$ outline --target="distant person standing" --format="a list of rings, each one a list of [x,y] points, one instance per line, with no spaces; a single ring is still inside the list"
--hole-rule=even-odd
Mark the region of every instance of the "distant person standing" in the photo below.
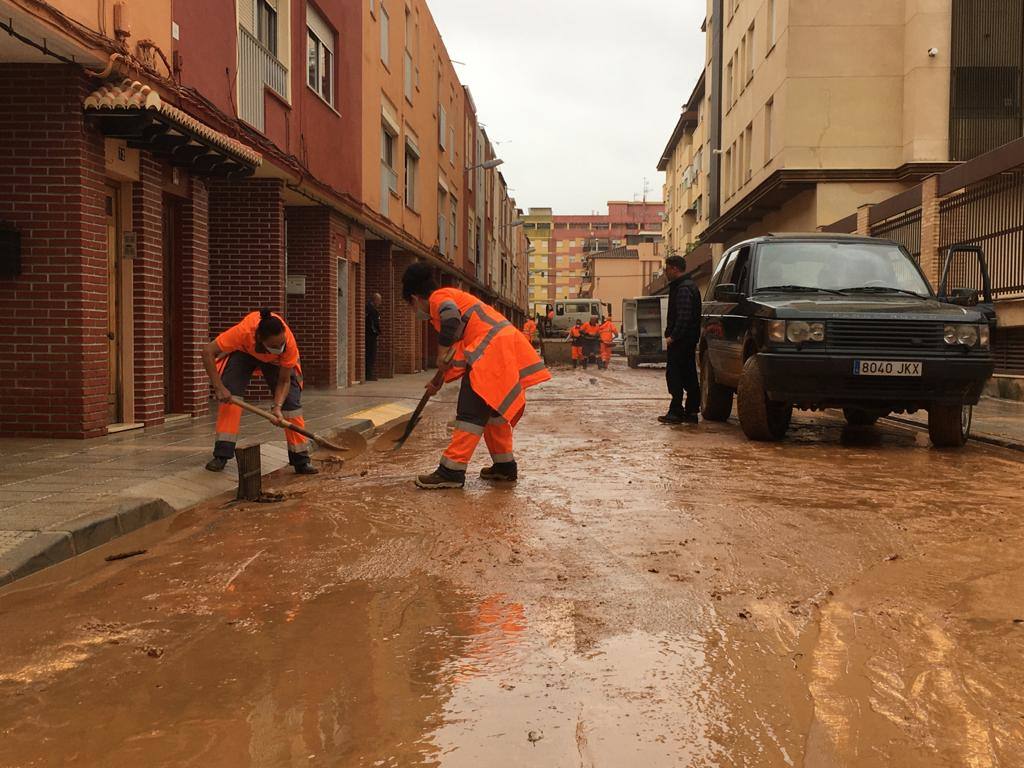
[[[667,362],[666,379],[671,401],[667,415],[657,417],[662,424],[698,423],[700,393],[696,365],[696,348],[700,333],[701,299],[699,291],[692,279],[685,275],[686,265],[685,259],[680,256],[669,256],[665,262],[665,273],[670,281],[668,288],[669,298],[665,336],[667,347]],[[685,406],[683,401],[684,393],[686,397]]]
[[[607,370],[610,364],[616,332],[615,326],[610,318],[602,318],[602,321],[598,328],[600,335],[600,360],[599,367]]]
[[[373,293],[366,305],[365,328],[365,381],[376,381],[375,366],[378,340],[381,330],[381,317],[379,309],[382,303],[382,297],[380,293]]]

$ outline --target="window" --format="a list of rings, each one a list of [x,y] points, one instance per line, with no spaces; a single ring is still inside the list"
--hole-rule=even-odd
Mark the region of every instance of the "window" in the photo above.
[[[749,181],[752,177],[752,123],[747,126],[745,133],[745,139],[744,143],[745,151],[745,174],[744,181]]]
[[[438,246],[439,252],[443,255],[448,255],[448,225],[446,211],[448,206],[447,193],[443,187],[438,186],[437,195],[437,230]]]
[[[746,38],[747,51],[746,54],[746,79],[748,83],[753,78],[755,66],[754,63],[754,56],[755,26],[753,21],[748,30]]]
[[[450,164],[454,166],[455,162],[455,127],[453,122],[449,127],[450,132],[449,155]]]
[[[451,208],[450,213],[450,240],[452,248],[453,249],[457,248],[458,244],[457,234],[458,230],[457,224],[458,218],[458,202],[456,196],[450,196],[450,203]]]
[[[772,149],[773,111],[774,103],[773,98],[768,100],[765,106],[765,120],[764,143],[764,160],[766,166],[773,157]]]
[[[438,108],[438,134],[439,145],[442,150],[447,149],[446,144],[448,134],[447,121],[447,113],[443,105],[439,103]]]
[[[334,105],[333,81],[335,34],[315,9],[307,4],[307,84],[329,104]]]
[[[734,66],[732,61],[730,60],[727,66],[726,87],[726,91],[725,93],[727,109],[732,107],[733,99],[734,73]]]
[[[775,46],[776,38],[776,0],[768,0],[767,17],[767,36],[768,50]]]
[[[405,179],[405,205],[413,211],[417,211],[417,198],[416,191],[418,176],[419,155],[414,145],[407,141],[405,148],[405,159],[404,163]]]
[[[384,215],[388,215],[390,207],[390,196],[397,193],[398,176],[395,170],[395,145],[396,137],[388,125],[382,123],[381,166],[381,211]]]
[[[412,52],[414,27],[411,13],[407,7],[405,14],[405,40],[404,63],[404,94],[406,99],[411,103],[413,98],[414,74],[414,66]]]
[[[723,185],[723,194],[726,199],[731,196],[732,168],[732,150],[726,150],[723,163],[724,169],[722,176]]]
[[[407,49],[404,54],[404,93],[406,100],[412,103],[413,95],[413,67],[412,58],[410,53]]]
[[[736,54],[737,68],[736,74],[738,75],[737,94],[742,93],[745,89],[747,81],[745,75],[746,69],[747,39],[745,34],[741,39],[739,47]]]
[[[269,0],[256,0],[255,14],[256,18],[256,37],[275,57],[278,53],[277,37],[278,18],[276,9]]]
[[[388,13],[382,1],[380,7],[380,57],[382,62],[386,67],[390,67],[389,58],[390,18]]]

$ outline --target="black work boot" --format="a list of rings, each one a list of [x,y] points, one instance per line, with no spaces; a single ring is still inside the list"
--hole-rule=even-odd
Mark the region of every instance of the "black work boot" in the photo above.
[[[422,489],[432,490],[441,489],[460,489],[464,487],[465,481],[465,471],[452,470],[440,465],[434,472],[428,475],[422,475],[417,477],[415,482],[416,486]]]
[[[319,474],[319,470],[310,462],[308,462],[303,464],[295,465],[294,470],[296,475],[314,475]]]
[[[226,467],[227,459],[219,456],[215,456],[205,465],[205,469],[212,472],[221,472]]]
[[[671,411],[665,415],[657,418],[660,423],[674,425],[682,424],[685,420],[683,414]]]
[[[481,470],[480,474],[480,478],[484,480],[496,482],[516,482],[518,474],[517,471],[517,463],[513,461],[511,462],[500,462]]]

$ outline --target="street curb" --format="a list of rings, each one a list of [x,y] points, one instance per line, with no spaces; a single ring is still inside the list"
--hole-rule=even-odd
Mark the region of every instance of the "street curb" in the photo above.
[[[1024,452],[1024,444],[1007,439],[982,433],[972,433],[971,433],[969,440],[1007,449],[1019,452]],[[910,419],[906,419],[894,416],[886,416],[881,420],[888,421],[915,428],[920,431],[927,431],[927,425]]]
[[[165,500],[156,498],[122,501],[108,510],[86,514],[56,528],[36,532],[34,536],[0,557],[0,587],[44,568],[87,551],[172,514],[174,510]]]

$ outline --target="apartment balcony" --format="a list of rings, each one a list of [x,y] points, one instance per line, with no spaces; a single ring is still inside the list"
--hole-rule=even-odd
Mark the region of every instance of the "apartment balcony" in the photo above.
[[[269,88],[286,101],[289,101],[288,80],[288,68],[247,29],[240,25],[238,39],[238,116],[243,120],[262,132],[265,128],[265,89]]]

